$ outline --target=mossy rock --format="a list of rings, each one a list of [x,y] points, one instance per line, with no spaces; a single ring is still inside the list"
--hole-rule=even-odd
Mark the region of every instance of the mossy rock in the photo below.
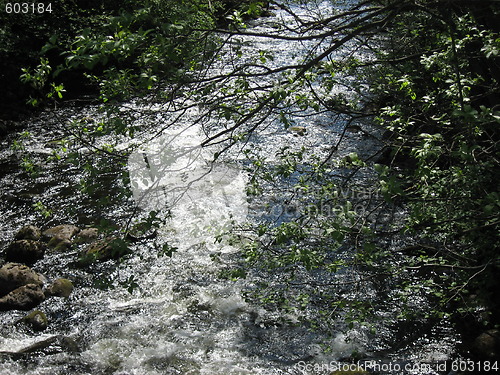
[[[303,136],[307,133],[307,128],[302,126],[290,126],[287,130],[293,133],[298,135]]]
[[[55,237],[59,237],[61,239],[65,239],[70,241],[80,230],[79,228],[73,225],[69,225],[63,224],[64,225],[59,225],[55,227],[51,228],[48,229],[43,232],[43,236],[50,241],[51,239]]]
[[[57,252],[63,252],[67,250],[71,247],[72,243],[72,241],[64,237],[57,235],[50,239],[47,246]]]
[[[97,261],[104,261],[112,259],[119,259],[124,256],[130,253],[127,241],[121,238],[115,237],[110,237],[105,239],[96,241],[88,246],[81,255],[79,259],[79,264],[83,266],[89,265]]]
[[[44,312],[43,312],[39,310],[35,310],[24,317],[22,320],[26,325],[30,326],[33,330],[38,331],[42,331],[46,329],[48,325],[48,320]]]
[[[48,296],[64,297],[66,298],[69,297],[72,292],[74,288],[73,284],[70,280],[62,278],[56,280],[45,290],[45,294],[48,298]]]
[[[99,232],[97,228],[85,228],[80,231],[76,237],[75,240],[76,243],[90,243],[96,240],[98,237]]]

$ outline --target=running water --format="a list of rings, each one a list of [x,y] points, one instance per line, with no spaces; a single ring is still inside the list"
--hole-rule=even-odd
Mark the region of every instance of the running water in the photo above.
[[[49,316],[49,329],[37,335],[15,324],[25,313],[16,311],[2,313],[0,352],[15,352],[46,339],[58,338],[43,350],[17,358],[1,356],[0,374],[111,374],[120,375],[201,374],[330,374],[338,362],[355,354],[367,357],[377,348],[369,333],[363,329],[332,333],[317,331],[300,324],[300,316],[281,314],[247,302],[242,297],[244,290],[255,286],[258,280],[252,278],[231,280],[219,276],[237,261],[239,246],[219,237],[233,227],[259,216],[258,207],[249,205],[246,194],[247,180],[238,152],[228,154],[223,161],[211,164],[216,148],[202,148],[203,130],[190,122],[196,114],[191,113],[148,142],[139,141],[140,147],[129,157],[128,164],[133,200],[126,201],[111,214],[121,216],[134,204],[144,210],[156,210],[169,219],[158,233],[157,242],[167,242],[175,251],[169,257],[158,254],[152,243],[136,245],[132,255],[116,268],[108,264],[96,265],[95,271],[108,275],[112,288],[97,289],[92,281],[94,276],[73,266],[67,255],[55,254],[48,256],[33,268],[73,279],[76,287],[69,299],[48,299],[39,308]],[[4,170],[1,188],[11,193],[15,209],[7,209],[2,224],[7,228],[2,238],[4,244],[16,229],[36,219],[19,214],[38,196],[53,203],[64,196],[68,200],[60,205],[75,206],[74,196],[67,192],[81,177],[78,172],[52,170],[45,181],[57,176],[57,183],[47,188],[30,187],[30,180],[19,181],[12,170]],[[297,137],[271,122],[250,141],[261,147],[270,161],[284,145],[297,149],[305,147],[326,155],[332,144],[338,140],[345,124],[323,115],[302,118],[301,126],[307,127],[307,137]],[[300,53],[307,50],[307,45],[275,39],[269,40],[247,36],[245,49],[274,51],[274,66],[304,58]],[[422,338],[410,359],[430,362],[447,359],[454,347],[454,337],[444,329],[435,336],[448,338],[447,342]],[[35,139],[28,147],[43,154],[52,151],[46,146],[56,135],[42,133],[51,120],[43,117],[30,127]],[[277,9],[274,18],[255,20],[252,31],[267,33],[278,18],[293,25],[293,16]],[[345,151],[378,148],[375,141],[368,141],[360,135],[352,134],[344,142]],[[58,116],[70,118],[95,115],[96,109],[90,107],[83,109],[62,109]],[[87,224],[100,217],[98,211],[87,210],[80,224]],[[314,12],[324,15],[331,11],[330,2],[322,2]],[[7,166],[15,151],[3,151],[2,162]],[[129,293],[126,280],[133,280],[137,285]],[[153,109],[161,120],[163,109],[160,105]],[[15,193],[16,188],[25,191],[26,197]],[[391,332],[381,332],[388,341]],[[226,67],[221,65],[213,68],[223,71]]]

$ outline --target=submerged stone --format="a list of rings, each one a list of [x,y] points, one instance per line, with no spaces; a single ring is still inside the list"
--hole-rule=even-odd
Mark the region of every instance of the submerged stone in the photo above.
[[[35,310],[27,315],[22,319],[22,321],[36,331],[42,331],[46,329],[48,325],[48,320],[44,312],[43,312],[39,310]]]
[[[301,136],[304,136],[307,132],[307,128],[303,126],[290,126],[288,129],[289,131]]]
[[[72,353],[77,353],[81,351],[77,343],[74,339],[71,338],[66,336],[61,336],[63,337],[59,337],[59,343],[61,347],[65,352]]]

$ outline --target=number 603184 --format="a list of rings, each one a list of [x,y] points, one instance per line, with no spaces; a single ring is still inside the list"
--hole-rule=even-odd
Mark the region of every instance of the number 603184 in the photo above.
[[[497,372],[499,369],[499,365],[497,361],[482,361],[462,360],[457,361],[453,361],[451,367],[452,371],[467,372]]]
[[[52,13],[52,7],[51,3],[46,4],[44,3],[17,3],[19,2],[11,3],[10,2],[5,4],[5,12],[9,14],[20,14],[37,13],[41,14],[42,13]]]

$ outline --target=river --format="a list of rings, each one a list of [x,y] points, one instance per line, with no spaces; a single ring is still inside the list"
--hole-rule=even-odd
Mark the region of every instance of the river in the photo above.
[[[34,116],[22,125],[28,132],[21,148],[12,148],[13,136],[1,143],[1,244],[6,247],[17,229],[26,224],[37,224],[44,228],[63,223],[94,227],[103,219],[124,226],[133,210],[157,210],[162,221],[155,238],[132,245],[133,252],[119,264],[110,261],[83,268],[76,265],[76,249],[66,253],[51,253],[32,267],[52,277],[64,277],[74,281],[75,289],[68,299],[49,298],[38,307],[48,315],[49,327],[41,333],[36,333],[16,323],[26,312],[10,311],[1,313],[0,352],[15,352],[46,339],[57,338],[50,346],[18,358],[7,355],[0,356],[0,374],[113,374],[117,375],[204,374],[329,374],[354,358],[377,363],[381,374],[395,373],[394,365],[403,368],[402,373],[425,374],[440,373],[435,365],[453,357],[457,339],[448,324],[419,328],[409,322],[398,326],[390,314],[383,318],[376,334],[363,327],[347,329],[342,322],[333,322],[329,329],[319,329],[303,323],[298,312],[288,314],[245,300],[243,292],[256,289],[266,275],[256,271],[240,279],[220,278],[222,272],[238,264],[240,245],[220,236],[234,227],[265,220],[282,208],[283,197],[276,191],[251,199],[247,198],[248,176],[245,167],[245,154],[238,148],[228,151],[214,167],[209,163],[220,145],[201,147],[206,135],[197,119],[200,109],[193,106],[179,118],[161,103],[144,107],[140,100],[123,103],[122,112],[137,117],[137,124],[156,122],[163,132],[142,134],[118,144],[118,148],[139,145],[121,167],[108,159],[95,161],[105,173],[96,177],[96,186],[85,182],[92,177],[77,168],[62,167],[55,161],[46,162],[47,156],[53,153],[65,131],[63,124],[76,120],[94,122],[101,115],[98,104],[67,105]],[[380,147],[380,130],[369,124],[360,124],[365,131],[345,131],[345,118],[327,113],[305,115],[297,112],[296,122],[307,129],[306,136],[287,130],[271,116],[245,146],[272,163],[281,148],[315,150],[316,156],[325,157],[340,137],[344,137],[338,152],[339,159],[354,151],[365,156]],[[248,51],[271,50],[275,57],[267,62],[271,68],[299,61],[312,44],[246,35],[243,45]],[[274,15],[251,22],[250,31],[263,34],[275,31],[278,22],[293,26],[294,18],[282,9],[273,9]],[[33,161],[46,164],[37,177],[32,178],[20,165],[24,154],[32,155]],[[300,9],[299,5],[292,5],[295,12],[324,17],[332,11],[330,2],[320,2],[314,10]],[[230,68],[225,61],[213,63],[211,74],[227,72]],[[291,220],[295,212],[281,212],[274,217],[276,223]],[[166,243],[176,251],[164,256],[154,246]],[[299,312],[316,320],[316,310]],[[270,283],[281,284],[278,273]],[[114,177],[125,171],[125,181]],[[90,149],[81,148],[78,152],[90,154]],[[50,211],[45,218],[43,207]],[[369,285],[365,292],[373,293]]]

